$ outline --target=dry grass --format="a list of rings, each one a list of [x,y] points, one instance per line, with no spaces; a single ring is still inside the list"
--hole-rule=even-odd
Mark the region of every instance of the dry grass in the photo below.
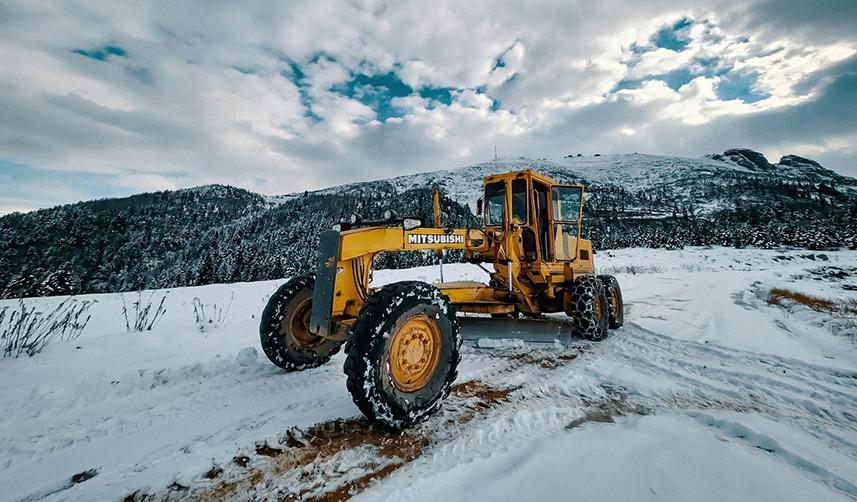
[[[847,314],[857,314],[857,303],[853,300],[832,300],[797,292],[782,288],[774,288],[768,295],[768,303],[772,305],[782,305],[784,300],[789,300],[802,305],[818,312],[842,313]]]
[[[787,309],[796,304],[825,315],[819,320],[835,335],[851,337],[857,343],[857,299],[838,299],[822,298],[781,288],[774,288],[768,293],[767,304],[780,306]]]
[[[770,291],[768,299],[768,303],[774,305],[782,305],[783,301],[787,299],[808,307],[813,310],[821,312],[830,312],[835,310],[836,303],[832,300],[816,297],[806,294],[796,292],[782,288],[775,288]]]
[[[168,291],[162,295],[156,309],[152,311],[154,295],[154,291],[149,294],[148,300],[144,299],[142,292],[137,292],[137,296],[136,300],[132,301],[129,307],[124,294],[119,294],[123,304],[122,311],[125,321],[127,332],[134,332],[151,331],[154,326],[161,320],[166,313],[165,301],[170,291]]]
[[[851,314],[857,314],[857,304],[854,300],[842,301],[821,298],[806,294],[797,292],[782,288],[774,288],[769,293],[767,302],[772,305],[782,306],[784,300],[792,301],[818,312]]]
[[[25,354],[31,357],[39,353],[53,340],[70,341],[80,336],[91,318],[90,309],[97,301],[93,300],[79,300],[68,297],[50,311],[41,311],[36,306],[19,299],[17,308],[8,306],[0,308],[0,357],[18,357]]]
[[[633,275],[644,274],[659,273],[663,272],[663,268],[656,265],[647,265],[628,264],[624,265],[620,265],[602,268],[599,273],[607,275]]]

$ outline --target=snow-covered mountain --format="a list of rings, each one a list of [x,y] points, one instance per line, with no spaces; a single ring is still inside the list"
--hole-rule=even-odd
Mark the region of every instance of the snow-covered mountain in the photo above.
[[[315,193],[326,194],[342,193],[357,194],[393,189],[397,194],[413,188],[436,187],[460,203],[475,207],[475,200],[480,196],[483,177],[501,172],[525,169],[536,170],[563,183],[584,183],[597,201],[597,194],[619,187],[629,192],[669,193],[668,210],[675,204],[692,204],[703,213],[709,213],[726,205],[733,198],[715,195],[705,190],[709,185],[730,186],[747,179],[776,185],[781,184],[834,187],[852,196],[857,196],[857,179],[844,176],[821,166],[815,161],[794,155],[783,156],[777,164],[771,164],[763,154],[747,149],[730,149],[721,154],[713,154],[699,158],[652,155],[635,153],[587,157],[571,155],[557,160],[518,158],[504,158],[464,167],[395,177],[388,179],[342,185],[321,190]],[[763,198],[751,198],[762,202]]]
[[[355,211],[367,217],[380,216],[386,209],[431,220],[433,189],[441,190],[445,226],[479,225],[473,213],[484,176],[510,170],[534,169],[561,182],[587,184],[584,235],[599,249],[630,247],[680,247],[690,245],[713,245],[770,247],[784,245],[821,249],[857,246],[857,181],[824,168],[812,160],[790,155],[771,165],[763,155],[743,148],[701,158],[688,158],[635,154],[588,157],[571,156],[557,160],[501,159],[461,168],[429,172],[267,198],[238,188],[218,185],[86,202],[0,218],[0,297],[35,296],[73,292],[104,292],[273,279],[309,270],[315,261],[315,244],[319,232]],[[382,255],[377,266],[398,267],[431,264],[434,254],[391,254]]]

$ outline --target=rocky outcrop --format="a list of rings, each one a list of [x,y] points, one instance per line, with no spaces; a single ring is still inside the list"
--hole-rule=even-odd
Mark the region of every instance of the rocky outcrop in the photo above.
[[[714,160],[730,162],[754,171],[767,171],[772,170],[776,167],[770,163],[762,153],[750,149],[742,148],[727,149],[723,154],[713,154],[705,156]]]
[[[782,157],[778,163],[778,165],[792,167],[806,167],[806,166],[818,168],[823,168],[819,163],[813,160],[805,158],[795,155],[787,155]]]

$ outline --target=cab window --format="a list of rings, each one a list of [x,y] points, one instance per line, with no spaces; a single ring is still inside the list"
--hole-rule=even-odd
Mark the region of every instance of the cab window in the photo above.
[[[512,221],[519,224],[525,224],[528,222],[527,213],[527,181],[524,179],[517,179],[512,181],[511,185],[512,193]]]
[[[582,191],[580,187],[558,186],[552,188],[553,217],[555,221],[572,222],[577,222],[580,217],[580,213],[582,198]]]
[[[487,226],[495,226],[503,224],[503,216],[505,205],[505,182],[494,182],[486,185],[485,192],[485,221]]]
[[[579,223],[583,192],[581,187],[567,186],[553,186],[551,190],[552,210],[554,222],[552,230],[553,234],[553,251],[555,260],[568,261],[576,259],[577,251]]]

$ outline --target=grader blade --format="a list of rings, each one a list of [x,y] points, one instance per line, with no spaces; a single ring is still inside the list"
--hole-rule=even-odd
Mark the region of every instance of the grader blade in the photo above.
[[[506,340],[514,341],[520,340],[527,344],[545,344],[554,345],[558,342],[564,346],[570,346],[574,335],[574,324],[567,319],[546,316],[541,318],[527,319],[496,318],[480,317],[458,317],[461,327],[461,335],[463,340],[483,347],[494,347]]]

